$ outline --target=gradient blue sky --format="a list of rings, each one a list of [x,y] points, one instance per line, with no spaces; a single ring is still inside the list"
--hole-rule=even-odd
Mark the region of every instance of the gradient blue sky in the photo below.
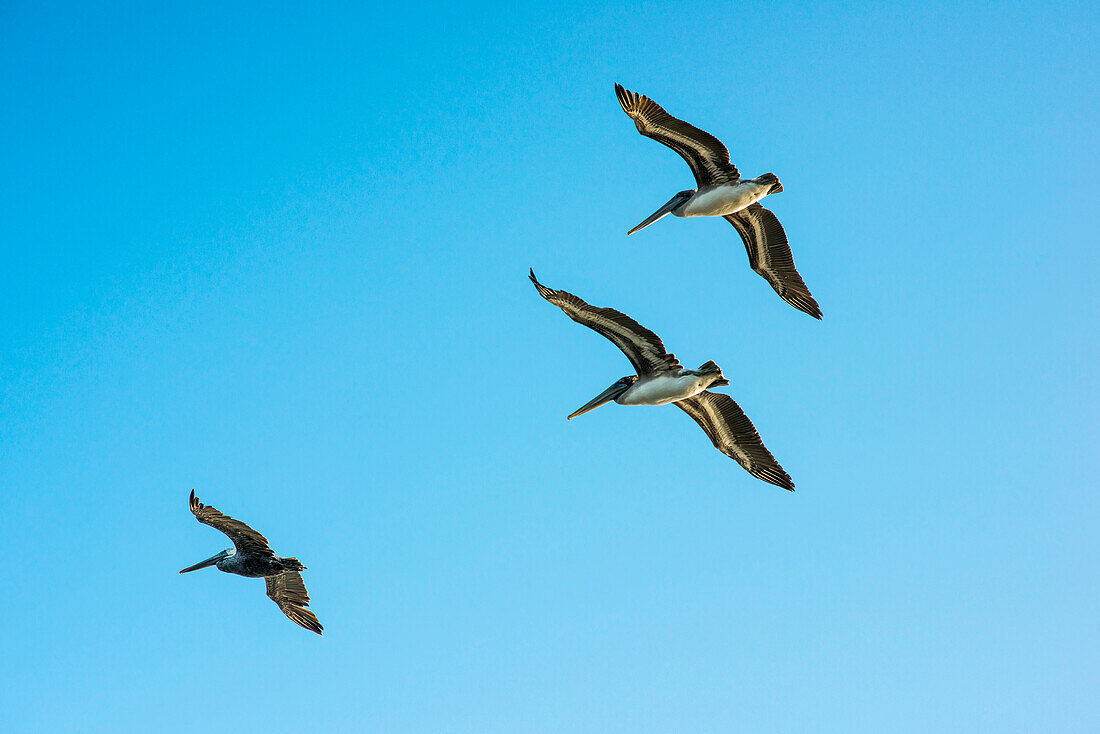
[[[674,5],[382,4],[125,5],[7,2],[0,6],[0,550],[7,578],[0,650],[0,727],[6,732],[744,732],[1078,732],[1100,729],[1098,317],[1100,14],[1095,3],[691,3],[690,17]],[[724,221],[667,219],[628,239],[624,232],[693,179],[676,154],[638,135],[612,94],[617,80],[723,139],[743,173],[777,172],[787,189],[771,200],[826,319],[819,323],[785,305],[747,266],[738,236]],[[531,265],[546,284],[634,315],[691,366],[713,358],[799,491],[790,494],[749,477],[678,410],[607,407],[566,424],[565,415],[631,368],[617,349],[541,300],[525,277]],[[279,554],[301,557],[324,639],[293,626],[264,595],[263,583],[209,570],[180,577],[176,571],[228,545],[186,510],[191,487],[206,501],[264,531]]]

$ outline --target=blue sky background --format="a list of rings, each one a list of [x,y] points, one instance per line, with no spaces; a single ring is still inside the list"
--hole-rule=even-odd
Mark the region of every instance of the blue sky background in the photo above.
[[[4,731],[209,732],[1079,732],[1099,729],[1098,412],[1099,11],[1094,3],[692,3],[690,14],[675,5],[397,4],[110,5],[6,2],[0,9],[0,546],[7,578],[0,646],[0,726]],[[718,361],[735,396],[799,487],[793,494],[755,480],[719,452],[680,410],[607,407],[566,424],[566,415],[631,368],[617,349],[541,300],[525,277],[532,265],[545,284],[627,312],[657,332],[687,365]],[[800,270],[826,314],[820,323],[788,307],[748,267],[739,237],[724,221],[667,219],[628,239],[624,232],[693,180],[676,154],[638,135],[612,94],[617,80],[721,138],[744,174],[778,173],[787,190],[768,201],[787,229]],[[277,553],[301,557],[324,639],[293,626],[264,595],[263,583],[210,570],[179,577],[177,571],[229,545],[186,510],[192,486],[203,500],[265,532]]]

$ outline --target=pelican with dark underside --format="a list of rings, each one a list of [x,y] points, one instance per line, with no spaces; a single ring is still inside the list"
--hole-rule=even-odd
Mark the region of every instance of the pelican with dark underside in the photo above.
[[[680,192],[648,218],[627,233],[633,234],[670,213],[678,217],[721,216],[732,224],[744,242],[752,269],[762,276],[782,298],[796,308],[818,319],[823,314],[796,269],[785,232],[773,213],[758,203],[764,197],[784,190],[775,173],[766,173],[754,179],[742,179],[737,168],[731,164],[728,151],[721,141],[708,133],[670,115],[659,105],[643,95],[631,92],[616,84],[616,95],[623,109],[634,121],[639,132],[671,148],[684,158],[694,174],[698,188]]]
[[[621,405],[661,405],[672,403],[684,410],[698,423],[721,452],[734,459],[753,476],[789,490],[795,489],[792,480],[763,444],[757,430],[730,395],[710,392],[709,388],[730,384],[714,361],[708,361],[696,370],[684,369],[673,354],[668,354],[660,338],[628,316],[614,309],[594,307],[568,292],[549,289],[538,282],[532,270],[529,276],[541,296],[564,311],[571,319],[596,331],[610,340],[623,351],[635,369],[637,374],[623,377],[567,418],[579,416],[613,400]]]
[[[206,560],[180,571],[181,574],[214,565],[221,571],[249,577],[265,577],[268,596],[276,603],[286,616],[299,625],[320,635],[324,629],[315,615],[307,608],[310,600],[300,572],[307,568],[295,558],[277,557],[270,548],[265,537],[244,523],[227,516],[212,507],[202,504],[192,490],[190,496],[190,509],[198,521],[215,528],[226,534],[233,542],[234,548],[225,550]]]

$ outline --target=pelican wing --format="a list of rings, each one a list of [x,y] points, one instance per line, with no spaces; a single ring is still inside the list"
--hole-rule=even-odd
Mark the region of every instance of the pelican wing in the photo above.
[[[658,141],[671,148],[684,158],[691,169],[699,187],[736,180],[740,177],[738,170],[731,162],[728,151],[721,141],[712,135],[668,114],[661,106],[643,95],[631,92],[616,83],[615,88],[617,97],[623,109],[634,121],[638,130],[642,135]]]
[[[783,228],[775,215],[757,202],[735,213],[724,216],[737,230],[743,239],[752,269],[764,277],[779,295],[794,307],[818,319],[822,319],[822,312],[795,267],[791,250]]]
[[[227,535],[233,542],[238,552],[265,555],[274,555],[268,544],[268,540],[261,534],[242,522],[225,515],[213,507],[202,504],[192,489],[190,497],[190,509],[198,521],[215,528]]]
[[[667,353],[660,338],[628,316],[614,309],[594,307],[568,292],[550,289],[539,283],[531,269],[530,278],[541,296],[564,311],[571,319],[596,331],[610,340],[623,351],[639,375],[650,375],[677,368],[680,364],[674,355]]]
[[[323,627],[313,613],[306,608],[310,600],[301,575],[298,571],[286,571],[278,575],[266,577],[267,595],[276,603],[286,616],[299,625],[318,634],[322,634]]]
[[[700,425],[720,451],[738,462],[752,475],[767,482],[793,491],[794,483],[763,444],[759,435],[752,423],[733,399],[727,394],[704,391],[695,396],[674,402]]]

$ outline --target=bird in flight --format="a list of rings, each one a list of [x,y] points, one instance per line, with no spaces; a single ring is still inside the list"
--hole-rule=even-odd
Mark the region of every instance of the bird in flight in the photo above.
[[[735,460],[753,476],[789,490],[794,490],[794,483],[764,445],[753,424],[729,395],[712,392],[708,389],[730,384],[716,363],[710,360],[695,370],[683,368],[675,356],[668,353],[659,337],[628,316],[614,309],[594,307],[571,293],[547,288],[537,280],[532,268],[529,277],[541,296],[564,311],[571,319],[594,330],[610,340],[622,350],[637,373],[623,377],[567,418],[579,416],[613,400],[621,405],[662,405],[671,403],[682,409],[698,423],[718,450]]]
[[[796,308],[820,320],[823,313],[796,269],[785,232],[776,216],[757,202],[767,196],[784,190],[775,173],[766,173],[754,179],[742,179],[722,142],[708,133],[668,114],[660,105],[643,95],[631,92],[616,83],[616,95],[623,109],[634,121],[640,133],[669,147],[683,157],[694,174],[698,188],[681,191],[649,217],[627,233],[633,234],[670,213],[679,217],[722,216],[738,231],[744,243],[752,269],[762,276],[784,300]]]
[[[232,540],[234,547],[223,551],[208,559],[180,571],[181,574],[214,565],[221,571],[249,577],[262,577],[266,580],[267,594],[292,621],[309,630],[321,635],[323,628],[314,613],[307,609],[310,600],[300,572],[307,568],[295,558],[277,557],[270,548],[266,538],[246,524],[225,515],[213,507],[202,504],[192,490],[190,494],[190,509],[198,521],[224,533]]]

